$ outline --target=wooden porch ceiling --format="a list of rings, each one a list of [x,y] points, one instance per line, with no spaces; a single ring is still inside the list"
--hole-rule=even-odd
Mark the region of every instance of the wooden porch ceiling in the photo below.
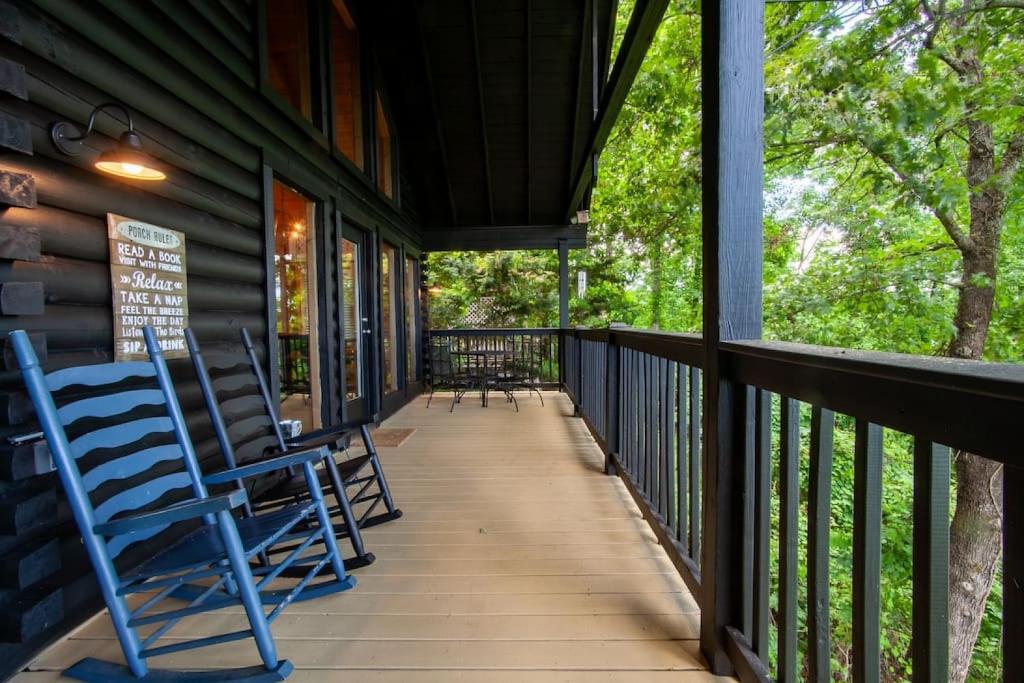
[[[396,501],[406,514],[401,520],[364,531],[368,549],[378,556],[374,565],[353,571],[359,583],[354,590],[291,607],[273,627],[280,655],[294,661],[296,681],[346,680],[415,683],[455,681],[494,683],[603,681],[607,683],[730,680],[710,676],[698,651],[699,612],[695,602],[618,477],[604,475],[602,453],[564,395],[548,391],[543,408],[536,397],[519,396],[521,413],[496,398],[486,409],[470,394],[449,414],[450,394],[437,394],[429,410],[421,397],[384,423],[388,427],[411,427],[417,430],[401,447],[379,449]],[[108,617],[102,615],[39,656],[17,683],[57,681],[59,670],[86,655],[120,659]],[[255,663],[256,654],[249,641],[162,657],[154,665],[172,667],[213,667]],[[242,625],[241,609],[233,609],[182,623],[169,637],[196,636]]]
[[[553,236],[550,229],[568,230],[568,204],[587,205],[589,193],[577,191],[578,179],[584,177],[583,187],[589,187],[592,171],[583,165],[594,138],[596,111],[607,82],[617,0],[418,0],[412,3],[389,0],[365,3],[364,10],[386,83],[400,141],[403,180],[413,196],[428,248],[499,248],[503,246],[555,246],[560,236]],[[579,227],[569,236],[576,247],[585,243],[585,229]],[[493,232],[496,227],[512,228],[504,232]],[[476,230],[491,232],[477,237]]]

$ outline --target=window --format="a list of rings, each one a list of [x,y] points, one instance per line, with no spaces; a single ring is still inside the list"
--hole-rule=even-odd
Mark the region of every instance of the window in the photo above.
[[[401,265],[396,261],[397,249],[386,242],[382,244],[380,269],[381,283],[381,319],[384,385],[384,394],[391,393],[399,389],[398,366],[398,340],[397,325],[399,324],[396,307],[396,298],[398,293],[396,289],[397,270]]]
[[[418,295],[417,261],[411,257],[407,257],[405,261],[404,283],[405,297],[406,366],[406,373],[407,385],[415,382],[418,376],[417,359],[418,340],[416,332],[416,318]]]
[[[268,80],[271,87],[307,119],[312,119],[312,103],[309,32],[309,18],[307,0],[266,0],[266,31]]]
[[[376,143],[377,175],[378,189],[388,197],[393,199],[393,174],[391,133],[380,95],[376,92],[375,99]]]
[[[334,86],[334,127],[336,144],[339,150],[360,169],[364,169],[362,98],[361,87],[359,48],[359,37],[352,17],[343,0],[333,0],[331,4],[330,23]]]
[[[281,417],[301,420],[305,429],[318,427],[320,399],[317,333],[317,310],[314,211],[313,203],[286,185],[274,181],[275,286],[281,396]]]

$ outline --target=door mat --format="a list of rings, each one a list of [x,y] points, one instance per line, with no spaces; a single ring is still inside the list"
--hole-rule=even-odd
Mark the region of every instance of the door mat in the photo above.
[[[399,447],[412,436],[416,429],[414,428],[379,428],[371,433],[373,443],[378,447]]]

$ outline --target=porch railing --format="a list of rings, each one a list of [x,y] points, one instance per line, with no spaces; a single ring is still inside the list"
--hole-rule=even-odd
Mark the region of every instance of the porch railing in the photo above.
[[[430,345],[446,344],[453,352],[484,350],[506,350],[510,352],[510,361],[516,368],[532,368],[536,380],[542,387],[551,389],[559,387],[559,342],[560,336],[558,328],[518,328],[512,329],[493,328],[489,329],[441,329],[429,331]]]
[[[712,639],[723,642],[741,681],[831,680],[830,571],[830,514],[834,425],[838,416],[853,429],[852,671],[855,680],[879,680],[882,661],[880,615],[883,429],[904,433],[912,439],[913,476],[912,665],[914,681],[946,680],[948,673],[948,546],[951,447],[1004,463],[1003,610],[1003,680],[1024,680],[1024,523],[1024,476],[1018,432],[1024,412],[1024,367],[837,349],[766,341],[721,343],[719,354],[721,380],[718,411],[730,411],[735,431],[718,449],[732,473],[718,491],[702,480],[705,464],[701,383],[705,352],[701,337],[612,328],[561,331],[565,358],[564,388],[607,457],[609,469],[620,476],[700,605],[705,623],[716,610],[725,632],[712,635],[702,626],[702,648]],[[805,618],[798,618],[798,506],[807,500]],[[801,409],[806,405],[810,412],[807,486],[800,490]],[[778,590],[771,596],[772,532],[778,536]],[[722,506],[703,502],[729,499],[733,520],[713,519]],[[778,523],[772,520],[773,467],[777,467]],[[709,547],[703,542],[710,525],[723,547]],[[718,566],[720,575],[702,577],[701,567]],[[777,626],[776,648],[771,652],[770,622]]]

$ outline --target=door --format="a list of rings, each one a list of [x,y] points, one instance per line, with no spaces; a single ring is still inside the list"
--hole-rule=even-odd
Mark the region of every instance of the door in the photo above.
[[[342,319],[340,329],[342,337],[345,408],[344,419],[349,420],[360,418],[371,414],[370,397],[370,341],[372,337],[372,326],[370,322],[370,260],[369,240],[367,234],[357,230],[346,230],[339,241],[340,281],[342,308]]]
[[[301,420],[303,431],[310,431],[322,427],[322,403],[319,343],[319,299],[317,287],[317,232],[315,203],[282,182],[275,180],[273,201],[275,252],[274,256],[275,276],[276,321],[278,340],[278,368],[280,384],[281,420]]]

